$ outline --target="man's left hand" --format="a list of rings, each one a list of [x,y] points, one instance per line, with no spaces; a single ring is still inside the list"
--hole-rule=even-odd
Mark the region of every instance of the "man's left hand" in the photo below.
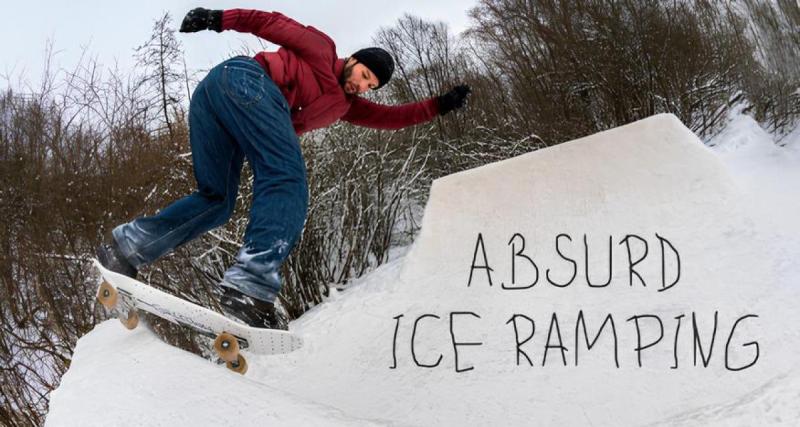
[[[467,97],[471,92],[470,87],[466,84],[463,84],[456,86],[448,92],[436,98],[439,106],[439,114],[443,115],[455,109],[459,109],[463,107]]]

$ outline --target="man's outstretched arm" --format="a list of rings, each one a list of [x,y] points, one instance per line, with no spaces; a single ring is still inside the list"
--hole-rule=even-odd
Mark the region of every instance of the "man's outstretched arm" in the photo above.
[[[443,115],[455,109],[463,107],[467,96],[470,92],[469,86],[461,85],[444,94],[424,101],[393,106],[378,104],[359,97],[354,99],[348,112],[341,119],[356,125],[381,129],[398,129],[430,121],[438,115]]]
[[[213,10],[202,8],[195,8],[188,13],[181,24],[180,32],[195,32],[208,29],[219,32],[226,30],[231,30],[250,33],[276,44],[284,47],[302,56],[329,56],[332,61],[336,55],[334,42],[326,35],[312,26],[305,26],[280,13],[245,9]]]

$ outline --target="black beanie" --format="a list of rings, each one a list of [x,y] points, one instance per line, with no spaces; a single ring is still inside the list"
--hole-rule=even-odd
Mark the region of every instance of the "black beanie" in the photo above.
[[[394,62],[390,54],[384,49],[377,47],[370,47],[358,51],[350,56],[368,67],[376,76],[379,81],[379,85],[375,89],[382,87],[390,80],[394,70]]]

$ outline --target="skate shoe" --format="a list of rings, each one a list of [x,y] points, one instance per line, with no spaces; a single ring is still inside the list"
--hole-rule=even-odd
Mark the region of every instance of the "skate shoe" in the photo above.
[[[220,285],[219,290],[221,294],[220,299],[220,304],[223,311],[226,316],[242,322],[252,327],[258,328],[279,329],[287,330],[287,326],[277,313],[273,303],[257,299],[244,294],[237,290],[229,287]]]
[[[115,240],[112,238],[109,243],[102,243],[96,250],[96,255],[99,262],[107,269],[135,279],[139,271],[132,265],[131,265],[123,255]]]

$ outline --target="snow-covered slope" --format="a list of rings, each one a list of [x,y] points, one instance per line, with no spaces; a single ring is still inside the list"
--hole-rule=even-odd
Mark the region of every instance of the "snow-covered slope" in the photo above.
[[[714,143],[717,153],[708,149],[673,116],[661,115],[610,131],[441,179],[434,184],[420,235],[408,254],[382,267],[293,322],[289,328],[305,337],[305,348],[287,355],[249,358],[250,370],[244,378],[160,342],[144,328],[130,333],[114,321],[103,323],[79,342],[71,368],[52,397],[46,425],[270,425],[396,424],[401,425],[623,425],[794,424],[799,421],[800,375],[794,366],[800,342],[797,325],[800,235],[797,180],[800,158],[797,143],[778,148],[740,115]]]
[[[354,418],[324,403],[314,403],[303,397],[289,394],[262,380],[245,377],[217,367],[207,361],[166,344],[143,327],[129,333],[117,321],[107,321],[97,326],[92,332],[81,339],[76,347],[71,369],[64,375],[61,387],[51,393],[51,408],[46,425],[61,426],[109,426],[252,425],[374,425],[369,420]]]

